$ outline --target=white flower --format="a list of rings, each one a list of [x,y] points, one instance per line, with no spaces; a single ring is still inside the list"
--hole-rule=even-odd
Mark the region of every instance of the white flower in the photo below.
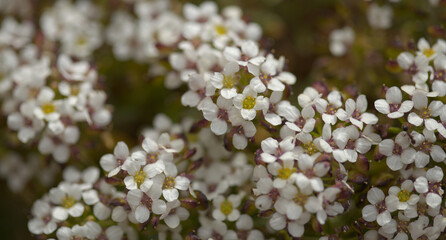
[[[278,110],[279,115],[283,116],[287,121],[285,122],[286,128],[282,126],[283,131],[290,130],[290,134],[293,134],[293,132],[298,132],[298,133],[302,132],[307,133],[313,131],[316,121],[314,118],[315,112],[312,106],[307,106],[303,108],[301,113],[296,107],[291,105],[288,101],[283,101],[279,103]]]
[[[224,48],[223,54],[228,61],[236,61],[240,66],[247,67],[251,72],[258,71],[259,65],[265,61],[265,57],[260,55],[259,54],[259,48],[257,43],[250,40],[241,42],[241,48],[228,46]]]
[[[245,87],[242,94],[238,94],[233,98],[233,102],[235,107],[240,110],[242,118],[249,121],[250,121],[254,119],[256,115],[256,111],[261,110],[268,107],[267,101],[266,101],[265,97],[261,96],[257,96],[256,90],[255,92],[254,89],[249,86],[246,87]]]
[[[150,212],[152,212],[159,215],[164,213],[167,211],[167,207],[166,203],[162,200],[158,199],[160,194],[150,196],[138,189],[133,189],[135,190],[130,190],[127,194],[127,201],[134,212],[135,218],[139,223],[143,223],[147,221],[150,216]]]
[[[287,231],[294,237],[302,237],[305,231],[304,225],[310,220],[311,216],[309,213],[303,213],[299,219],[295,220],[288,220],[284,213],[275,212],[272,216],[269,221],[269,225],[270,225],[272,229],[277,230],[275,231],[281,230],[287,227]]]
[[[261,142],[261,146],[262,150],[261,156],[262,160],[266,163],[270,163],[275,161],[279,159],[283,161],[289,160],[293,160],[294,158],[292,151],[294,148],[294,143],[293,138],[289,137],[283,140],[279,143],[277,140],[270,137],[270,138],[266,139]]]
[[[367,12],[367,18],[370,25],[374,28],[382,29],[386,29],[390,28],[392,24],[393,10],[389,5],[381,6],[378,5],[374,3],[373,3],[368,7]]]
[[[76,184],[61,183],[57,188],[51,188],[49,197],[52,203],[60,205],[53,208],[52,213],[53,218],[63,221],[67,219],[69,216],[78,217],[82,215],[84,211],[84,205],[77,201],[80,201],[81,197],[82,190],[80,185]]]
[[[424,55],[417,55],[415,58],[411,53],[407,52],[403,52],[398,55],[397,60],[398,63],[400,67],[411,75],[414,82],[418,84],[424,84],[428,79],[428,74],[432,71],[432,67],[430,65],[429,67],[429,62],[428,58]]]
[[[205,119],[211,122],[210,129],[217,135],[222,135],[226,133],[228,129],[229,114],[229,110],[233,107],[232,101],[224,98],[220,95],[217,99],[217,104],[214,103],[211,98],[205,98],[202,102],[200,109],[203,113]]]
[[[396,210],[396,204],[391,204],[395,206],[394,210],[388,203],[390,199],[386,198],[382,190],[378,188],[374,187],[369,190],[367,194],[367,199],[371,204],[365,206],[362,210],[362,216],[364,220],[368,222],[372,222],[376,221],[381,226],[383,226],[391,221],[392,218],[390,213]]]
[[[156,175],[153,179],[154,185],[162,187],[162,192],[163,196],[168,202],[172,202],[178,199],[179,195],[179,190],[187,190],[189,187],[190,181],[187,177],[181,176],[177,176],[177,170],[176,166],[172,163],[168,162],[169,163],[165,163],[165,169],[163,174]]]
[[[424,128],[423,134],[413,131],[411,134],[413,141],[415,141],[414,146],[417,151],[414,157],[415,159],[415,166],[419,168],[425,167],[430,161],[430,157],[436,162],[442,162],[446,159],[446,154],[443,148],[433,143],[436,143],[436,138],[435,133]]]
[[[160,219],[164,220],[164,221],[167,225],[169,228],[173,229],[179,226],[181,221],[187,220],[189,216],[189,212],[185,209],[186,208],[180,207],[180,202],[177,200],[171,202],[167,202],[167,208],[164,214],[161,215]]]
[[[282,122],[282,120],[278,113],[278,106],[282,97],[283,92],[277,91],[273,91],[275,92],[272,92],[268,100],[269,104],[268,103],[269,106],[263,109],[263,113],[265,120],[269,123],[274,126],[279,126]]]
[[[87,230],[85,226],[80,226],[77,224],[71,228],[64,226],[60,227],[57,231],[56,233],[57,239],[64,240],[69,240],[78,238],[82,238],[86,237],[87,233]]]
[[[239,71],[239,65],[235,62],[228,62],[225,66],[222,73],[218,72],[215,72],[213,76],[211,76],[210,81],[213,86],[217,89],[220,89],[220,94],[226,99],[231,99],[237,95],[237,90],[235,86],[237,85],[238,78],[239,77],[234,74]]]
[[[431,47],[430,45],[425,38],[421,38],[418,40],[417,47],[418,49],[417,54],[426,56],[429,60],[436,58],[437,54],[440,53],[444,53],[446,50],[446,43],[442,40],[439,39],[436,44]]]
[[[214,209],[212,213],[212,215],[216,220],[223,221],[227,219],[227,220],[232,222],[237,220],[240,216],[240,213],[238,209],[237,209],[241,202],[241,196],[239,195],[231,195],[226,198],[220,195],[213,199],[213,203]]]
[[[23,21],[22,23],[18,23],[14,18],[8,16],[2,20],[2,26],[0,32],[0,45],[10,45],[17,49],[21,49],[23,47],[31,41],[34,35],[34,27],[32,23],[28,21]]]
[[[430,75],[430,79],[433,80],[432,87],[433,90],[439,93],[439,96],[442,97],[446,95],[446,55],[442,53],[440,53],[435,57],[434,62],[434,70],[432,74]]]
[[[114,150],[114,154],[107,154],[101,157],[100,162],[101,167],[105,170],[103,171],[109,172],[107,177],[111,177],[119,173],[122,168],[123,165],[129,156],[129,150],[127,146],[124,142],[120,141],[115,147]]]
[[[361,136],[360,135],[358,129],[354,126],[351,125],[345,128],[338,128],[333,131],[333,139],[336,144],[338,148],[333,150],[333,155],[336,160],[341,163],[346,162],[344,161],[356,162],[358,154],[363,154],[367,153],[370,149],[372,144],[369,140]]]
[[[339,91],[331,91],[328,95],[326,100],[322,98],[317,99],[315,104],[316,108],[317,111],[322,114],[322,118],[325,123],[333,125],[336,124],[338,118],[344,118],[346,117],[341,115],[346,112],[344,111],[339,111],[338,113],[338,109],[342,107],[343,102],[342,101],[342,97]]]
[[[440,115],[442,111],[443,103],[440,101],[433,101],[428,105],[428,100],[427,96],[422,92],[418,91],[413,94],[412,100],[414,103],[414,107],[418,112],[412,111],[408,116],[408,120],[411,124],[416,126],[420,126],[424,123],[425,127],[430,131],[435,131],[438,127],[438,122],[431,117],[436,117]]]
[[[34,110],[34,114],[37,118],[41,119],[45,119],[47,121],[54,121],[59,119],[60,115],[57,111],[57,107],[59,103],[58,101],[54,101],[55,94],[53,90],[49,87],[45,87],[40,90],[40,91],[37,97],[37,105],[35,109]]]
[[[32,213],[33,217],[28,223],[28,228],[30,232],[37,235],[44,234],[48,235],[54,232],[57,228],[57,223],[60,221],[52,217],[52,209],[49,203],[45,199],[41,199],[43,200],[38,200],[34,202],[32,209]]]
[[[261,71],[255,71],[255,69],[249,69],[251,73],[256,77],[250,80],[250,87],[254,89],[258,93],[262,93],[268,89],[274,91],[280,91],[280,92],[284,91],[285,87],[284,83],[281,81],[282,79],[288,81],[288,78],[284,78],[283,79],[284,75],[278,75],[279,62],[272,57],[273,56],[269,54],[265,62],[263,62],[259,70]],[[290,82],[292,82],[292,78],[291,80]]]
[[[353,42],[355,38],[355,33],[353,29],[347,26],[345,27],[340,29],[336,29],[331,32],[329,38],[330,42],[329,44],[330,53],[337,57],[345,55],[348,49]]]
[[[235,239],[239,238],[238,237],[235,231],[227,229],[227,225],[223,222],[216,220],[209,219],[202,217],[200,217],[200,227],[198,230],[198,236],[202,239],[210,239],[214,238],[226,240]]]
[[[416,151],[412,148],[410,148],[410,139],[408,134],[403,131],[396,136],[395,141],[391,139],[386,139],[379,143],[379,152],[387,157],[386,161],[387,165],[391,170],[396,171],[402,169],[404,165],[413,163],[415,159],[415,155]]]
[[[296,172],[297,170],[294,166],[294,160],[285,160],[287,161],[282,161],[282,163],[281,164],[276,161],[269,164],[268,164],[267,168],[270,173],[275,177],[273,182],[273,186],[276,188],[280,189],[286,186],[287,183],[295,182],[295,178],[291,178],[292,174]]]
[[[378,118],[373,114],[366,112],[367,108],[367,100],[365,95],[361,95],[357,98],[356,102],[352,99],[347,99],[346,103],[345,103],[347,119],[340,119],[344,121],[348,119],[351,123],[357,127],[362,130],[364,122],[366,124],[375,124],[378,122]],[[342,110],[343,109],[339,109],[338,111]]]
[[[419,196],[417,194],[413,193],[412,192],[414,188],[414,183],[410,180],[406,180],[401,184],[401,188],[397,186],[393,186],[389,188],[389,197],[393,196],[392,198],[398,202],[397,207],[398,210],[403,210],[407,209],[409,205],[413,205],[417,204],[419,200]]]
[[[408,100],[402,102],[402,97],[401,90],[397,87],[393,87],[389,88],[386,92],[386,100],[382,99],[376,100],[374,104],[377,111],[378,111],[383,114],[387,114],[387,117],[392,118],[392,119],[402,117],[405,113],[410,111],[413,107],[414,103],[412,101]]]
[[[330,169],[329,163],[325,162],[320,162],[315,164],[316,156],[310,156],[306,154],[302,154],[298,156],[298,173],[293,173],[294,177],[296,180],[296,185],[301,189],[306,189],[310,187],[314,192],[320,192],[324,190],[324,186],[321,177],[323,177]]]
[[[156,171],[151,171],[151,165],[147,165],[143,167],[140,163],[135,161],[129,160],[124,163],[123,167],[129,175],[124,178],[124,182],[127,189],[132,190],[136,189],[140,189],[144,192],[149,191],[154,183],[152,179],[157,173]]]
[[[64,54],[60,54],[62,55],[59,55],[57,63],[58,69],[62,75],[63,76],[68,80],[79,81],[86,80],[86,76],[88,72],[90,69],[90,65],[89,63],[85,61],[73,62],[70,57]]]
[[[418,193],[426,195],[426,202],[429,207],[435,208],[439,206],[442,202],[444,191],[441,187],[441,183],[443,179],[444,174],[441,168],[436,166],[426,171],[426,177],[422,176],[419,177],[415,180],[414,185],[415,188]]]

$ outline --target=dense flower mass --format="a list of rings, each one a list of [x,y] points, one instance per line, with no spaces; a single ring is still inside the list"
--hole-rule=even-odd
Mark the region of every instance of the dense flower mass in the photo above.
[[[0,3],[0,9],[5,12],[0,30],[0,85],[1,114],[5,119],[5,145],[19,148],[1,155],[0,174],[13,192],[21,192],[30,184],[42,183],[46,189],[32,205],[27,227],[35,239],[277,239],[443,239],[446,235],[446,203],[444,199],[444,169],[446,161],[446,41],[440,37],[432,41],[422,38],[397,52],[387,66],[391,70],[404,72],[406,79],[392,82],[392,86],[383,85],[379,97],[373,98],[350,86],[340,90],[318,80],[294,96],[293,85],[302,85],[299,78],[288,70],[288,61],[267,48],[260,25],[249,21],[238,6],[219,8],[215,2],[205,2],[199,5],[165,0],[139,1],[125,0],[115,1],[106,7],[93,1],[57,0],[41,12],[24,19],[18,16],[34,9],[15,10],[20,3]],[[105,73],[112,60],[123,68],[131,62],[144,67],[151,84],[161,83],[171,94],[181,94],[168,100],[179,103],[188,116],[177,122],[161,112],[154,117],[152,126],[143,129],[136,140],[112,134],[115,97],[110,91],[133,79],[132,74],[117,87],[109,83]],[[353,56],[357,45],[365,45],[352,27],[345,26],[329,32],[327,47],[336,60]],[[393,4],[380,6],[376,3],[367,3],[364,18],[375,32],[392,28],[398,1],[388,1]],[[124,88],[117,91],[133,101],[142,100]],[[156,109],[159,102],[152,102],[140,112]],[[108,77],[122,70],[111,69]],[[116,114],[132,115],[118,109]],[[153,93],[153,101],[162,94]],[[20,154],[21,148],[31,153]]]

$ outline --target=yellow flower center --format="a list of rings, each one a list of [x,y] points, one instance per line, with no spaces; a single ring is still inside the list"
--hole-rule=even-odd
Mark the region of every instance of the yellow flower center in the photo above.
[[[77,45],[82,46],[86,44],[88,42],[86,37],[85,36],[81,36],[77,38]]]
[[[426,48],[423,50],[423,54],[427,57],[430,58],[435,52],[432,48]]]
[[[163,188],[166,189],[173,189],[175,186],[175,178],[171,177],[166,177],[163,184]]]
[[[234,84],[233,80],[233,76],[229,75],[231,76],[222,75],[224,76],[223,83],[223,87],[226,88],[232,88]]]
[[[230,201],[226,200],[221,203],[220,209],[223,214],[228,215],[232,212],[233,208],[232,203]]]
[[[54,112],[55,111],[55,107],[53,103],[50,102],[48,103],[43,104],[41,108],[42,108],[42,110],[45,114],[49,114]]]
[[[318,152],[319,152],[319,151],[313,142],[311,142],[307,144],[303,144],[305,145],[303,146],[306,151],[305,151],[308,155],[312,155]]]
[[[256,104],[256,100],[255,98],[251,96],[247,96],[243,101],[243,108],[246,109],[250,109],[254,108],[255,104]]]
[[[80,89],[79,86],[72,86],[71,91],[70,90],[71,95],[76,96],[80,93]]]
[[[65,197],[62,201],[61,206],[65,208],[71,208],[76,202],[76,201],[73,197],[68,195],[68,196]]]
[[[217,34],[221,35],[225,35],[227,32],[227,28],[223,25],[216,25],[215,28],[215,32],[216,30]]]
[[[406,190],[401,190],[398,194],[399,201],[404,202],[408,201],[410,198],[410,193]]]
[[[141,170],[136,174],[134,176],[134,181],[137,183],[138,187],[143,183],[144,183],[146,177],[146,173],[142,170]]]
[[[430,118],[432,116],[431,111],[431,109],[427,107],[425,107],[421,112],[421,117],[424,118]]]
[[[296,172],[297,169],[296,168],[292,168],[284,167],[285,168],[281,168],[279,171],[278,177],[282,179],[288,179],[293,172]]]
[[[298,205],[303,206],[306,204],[308,197],[308,196],[304,194],[299,192],[300,193],[296,194],[294,198],[293,197],[293,201]]]

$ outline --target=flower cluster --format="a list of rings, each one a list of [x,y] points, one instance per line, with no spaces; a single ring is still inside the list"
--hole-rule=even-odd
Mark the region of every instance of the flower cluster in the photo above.
[[[100,88],[97,71],[89,62],[82,60],[76,60],[68,55],[63,54],[57,55],[42,49],[32,41],[34,30],[33,25],[25,21],[21,23],[9,18],[4,20],[0,32],[1,46],[0,57],[4,63],[0,70],[3,77],[0,86],[0,97],[2,101],[2,114],[7,116],[7,124],[9,128],[17,132],[18,139],[23,143],[36,142],[39,150],[43,154],[52,154],[55,160],[60,163],[65,163],[70,157],[70,147],[78,142],[80,136],[79,123],[86,122],[93,128],[99,129],[108,125],[111,119],[111,111],[105,106],[106,94]]]

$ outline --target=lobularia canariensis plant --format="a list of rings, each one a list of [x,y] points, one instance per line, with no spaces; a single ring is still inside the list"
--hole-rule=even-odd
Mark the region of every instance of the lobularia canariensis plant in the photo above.
[[[29,231],[37,239],[292,239],[443,239],[446,225],[444,182],[446,123],[446,41],[440,38],[432,43],[421,37],[414,49],[399,53],[395,63],[411,78],[405,85],[383,86],[382,99],[372,102],[362,93],[338,90],[318,80],[295,97],[291,88],[300,81],[287,70],[285,58],[262,48],[262,29],[258,24],[247,21],[239,7],[226,7],[220,11],[214,2],[206,2],[199,5],[173,3],[165,0],[141,1],[115,1],[119,8],[101,9],[92,1],[73,1],[57,0],[35,22],[4,16],[0,32],[0,96],[2,100],[2,113],[10,130],[8,140],[27,149],[37,149],[26,162],[11,150],[2,162],[1,172],[12,190],[20,191],[38,168],[51,178],[63,170],[62,181],[54,186],[51,179],[39,179],[51,189],[33,204],[28,224]],[[113,150],[102,156],[86,154],[99,145],[98,139],[109,139],[113,110],[107,95],[107,79],[103,78],[96,50],[107,47],[119,61],[150,63],[149,74],[152,78],[162,77],[166,88],[173,92],[181,92],[181,105],[201,113],[198,118],[192,114],[176,123],[162,113],[156,116],[151,127],[143,130],[136,146],[123,141],[107,143]],[[355,39],[353,28],[346,27],[331,32],[329,50],[336,56],[347,55]],[[380,7],[372,3],[366,17],[373,28],[385,29],[391,27],[393,12],[391,6]]]

